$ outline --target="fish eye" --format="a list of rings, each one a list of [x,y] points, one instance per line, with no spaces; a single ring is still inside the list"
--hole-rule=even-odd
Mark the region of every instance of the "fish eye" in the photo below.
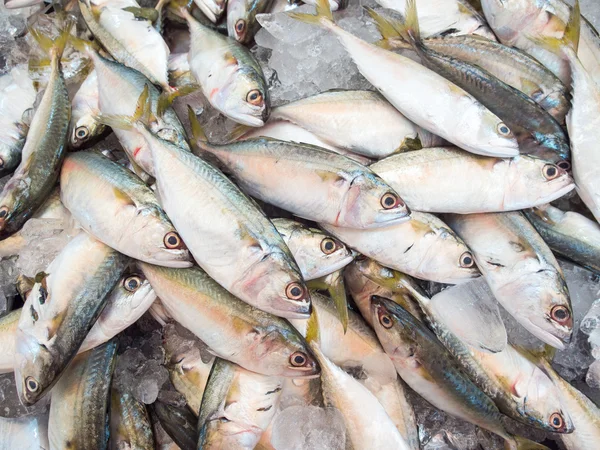
[[[401,200],[399,196],[391,192],[388,192],[382,196],[380,202],[382,207],[387,210],[388,209],[404,206],[404,204]]]
[[[170,232],[165,235],[165,236],[163,241],[166,248],[169,249],[181,249],[185,247],[178,233],[174,232]]]
[[[235,27],[235,29],[238,34],[242,34],[245,30],[246,26],[246,23],[244,19],[240,19],[236,22]]]
[[[9,211],[8,207],[4,206],[0,207],[0,219],[4,219],[8,215]]]
[[[390,316],[386,314],[382,314],[381,316],[380,314],[379,320],[382,326],[387,329],[391,328],[393,325],[393,320]]]
[[[289,299],[294,300],[299,300],[303,298],[305,294],[305,290],[304,288],[300,283],[296,282],[291,282],[293,283],[288,284],[286,288],[286,295]]]
[[[564,420],[561,414],[557,413],[555,413],[550,416],[550,425],[555,429],[560,429],[564,427]]]
[[[569,321],[570,317],[571,319],[571,314],[567,307],[560,305],[556,305],[558,306],[553,307],[551,311],[551,317],[552,319],[560,324],[564,324]]]
[[[475,263],[472,254],[469,252],[464,252],[460,257],[459,261],[462,268],[469,268],[473,267]]]
[[[554,179],[558,177],[559,173],[558,169],[555,165],[551,164],[547,164],[543,167],[542,172],[544,177],[549,181]]]
[[[75,135],[79,140],[83,140],[87,138],[89,135],[89,129],[85,126],[79,126],[75,131]]]
[[[571,168],[571,164],[569,161],[565,160],[562,160],[556,163],[556,165],[560,168],[566,171],[570,170]]]
[[[333,254],[337,247],[336,243],[333,239],[329,238],[326,238],[321,241],[320,247],[323,253],[327,255]]]
[[[124,279],[123,285],[126,290],[132,292],[136,290],[140,287],[142,283],[142,279],[137,275],[132,275]]]
[[[39,385],[38,381],[34,378],[30,376],[31,377],[27,377],[25,381],[26,387],[28,391],[34,393],[38,391],[39,389]]]
[[[500,135],[504,136],[508,136],[511,134],[511,130],[510,129],[505,123],[501,122],[497,125],[497,130]]]
[[[263,96],[262,94],[259,90],[255,89],[248,92],[246,99],[247,102],[253,105],[258,106],[262,106],[263,102]]]
[[[308,359],[305,353],[298,351],[292,354],[289,359],[292,366],[296,367],[300,367],[305,365],[307,363]]]

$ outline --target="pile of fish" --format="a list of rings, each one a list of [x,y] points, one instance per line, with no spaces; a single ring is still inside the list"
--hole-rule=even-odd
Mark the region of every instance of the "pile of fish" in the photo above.
[[[163,0],[150,5],[131,0],[71,0],[47,5],[38,0],[6,0],[6,9],[30,8],[25,40],[31,51],[27,62],[0,76],[0,175],[5,177],[0,198],[0,263],[7,266],[33,249],[29,229],[41,224],[64,239],[50,259],[32,273],[14,273],[8,304],[0,317],[0,385],[0,445],[0,449],[379,449],[543,449],[596,450],[600,444],[600,408],[559,374],[551,364],[556,351],[569,351],[578,321],[558,257],[600,274],[600,36],[575,5],[558,0],[381,0],[359,12],[378,32],[379,40],[370,43],[335,23],[349,5],[343,0],[311,0],[308,7],[268,0]],[[338,39],[336,52],[350,57],[370,90],[330,90],[283,104],[270,96],[277,72],[267,78],[256,56],[255,35],[270,15],[284,12],[295,23]],[[440,412],[481,427],[482,440],[471,447],[454,441],[452,434],[427,435],[412,406],[423,401]],[[508,338],[505,314],[523,328],[535,344],[524,347]],[[585,321],[594,356],[599,345],[596,304]],[[145,389],[144,373],[151,366],[167,373],[153,389]],[[135,361],[137,338],[153,335],[141,348],[153,358]],[[593,386],[600,387],[600,370],[588,373]]]

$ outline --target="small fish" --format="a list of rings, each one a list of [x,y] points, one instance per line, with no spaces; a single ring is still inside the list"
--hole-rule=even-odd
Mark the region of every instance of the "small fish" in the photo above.
[[[199,414],[198,427],[200,431],[197,448],[208,449],[244,449],[253,450],[269,425],[278,407],[283,384],[283,378],[262,375],[248,371],[228,361],[218,358],[213,365],[206,387]]]
[[[312,24],[320,26],[330,31],[337,37],[353,59],[362,75],[396,108],[407,118],[419,126],[464,149],[477,154],[501,157],[510,157],[518,155],[518,143],[508,127],[494,114],[464,90],[436,73],[405,57],[368,43],[345,31],[335,24],[325,0],[317,0],[317,14],[289,13],[291,17]]]
[[[543,205],[533,209],[524,211],[525,215],[535,228],[543,239],[554,252],[567,258],[588,269],[600,274],[600,224],[576,212],[570,211],[563,211],[550,205]]]
[[[446,219],[459,236],[463,238],[473,253],[474,259],[496,298],[513,317],[530,332],[543,341],[561,350],[570,342],[573,326],[573,313],[566,283],[562,271],[550,249],[526,218],[519,211],[509,213],[460,215],[446,216]]]
[[[160,206],[155,194],[136,176],[120,165],[97,153],[85,152],[77,152],[69,155],[64,161],[60,178],[62,203],[85,230],[104,243],[133,258],[154,264],[176,267],[188,267],[192,265],[191,256],[183,241]]]
[[[102,346],[79,355],[70,365],[52,391],[52,399],[49,420],[49,437],[51,449],[91,449],[104,450],[108,449],[109,433],[109,417],[111,380],[116,361],[117,341],[112,341]]]
[[[186,19],[190,28],[191,40],[191,45],[188,58],[191,71],[194,77],[201,87],[202,91],[212,106],[228,118],[245,125],[257,127],[263,126],[269,116],[270,110],[270,103],[268,90],[261,67],[248,50],[234,39],[224,36],[202,25],[185,10],[181,13]]]
[[[321,224],[322,227],[352,248],[384,265],[406,273],[419,278],[444,283],[460,283],[480,275],[472,256],[464,242],[441,220],[430,214],[417,212],[413,212],[408,222],[391,226],[366,230],[361,230]]]
[[[506,449],[546,449],[547,447],[507,433],[501,421],[501,415],[494,403],[469,379],[463,374],[462,370],[432,332],[400,306],[389,300],[374,296],[371,309],[376,333],[384,348],[394,363],[399,374],[410,387],[434,406],[448,413],[486,429],[505,439]]]
[[[371,169],[397,190],[397,191],[414,210],[430,212],[450,212],[462,214],[509,211],[528,208],[548,203],[564,195],[575,188],[573,180],[566,171],[551,163],[525,155],[521,155],[512,159],[486,158],[448,147],[449,148],[430,148],[391,156],[372,165]]]
[[[410,211],[399,195],[369,169],[341,155],[308,145],[267,139],[253,139],[221,145],[210,144],[201,136],[197,136],[196,143],[200,152],[210,154],[231,172],[242,189],[251,196],[289,211],[300,217],[343,227],[364,228],[374,228],[408,221]]]
[[[24,405],[32,405],[45,395],[56,382],[75,355],[106,303],[109,293],[120,278],[130,259],[84,233],[80,233],[59,254],[46,270],[36,275],[35,283],[22,309],[16,336],[15,376],[20,399]]]
[[[380,159],[394,153],[438,145],[442,140],[409,121],[380,94],[372,91],[356,91],[334,90],[302,99],[273,109],[270,116],[271,120],[282,120],[289,121],[306,129],[330,145],[371,158]]]
[[[137,400],[129,393],[122,392],[113,386],[111,390],[110,417],[110,448],[117,450],[154,450],[154,441],[152,427],[148,413],[145,405]]]
[[[87,145],[103,134],[106,127],[96,120],[100,113],[98,87],[97,74],[95,70],[92,70],[85,79],[73,98],[72,103],[72,110],[70,140],[71,147],[78,149]]]
[[[227,28],[229,37],[234,39],[239,42],[244,44],[249,43],[253,40],[254,36],[261,26],[256,19],[256,15],[268,12],[274,0],[227,0]]]
[[[70,32],[70,24],[66,24],[54,41],[38,31],[31,32],[41,47],[50,57],[51,75],[44,94],[32,120],[22,152],[21,162],[0,195],[0,239],[6,238],[18,231],[50,194],[58,177],[61,162],[65,154],[71,109],[67,90],[60,66],[60,60]]]
[[[294,378],[311,377],[318,375],[319,369],[301,337],[286,321],[259,310],[236,298],[215,282],[199,268],[181,269],[172,269],[140,263],[140,267],[159,297],[168,314],[202,340],[215,355],[231,361],[249,370],[266,375],[294,377]]]

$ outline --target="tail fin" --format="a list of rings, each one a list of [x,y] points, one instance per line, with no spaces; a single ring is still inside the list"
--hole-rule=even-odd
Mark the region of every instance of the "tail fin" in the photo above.
[[[306,340],[308,344],[315,344],[320,345],[320,338],[319,323],[316,308],[313,307],[312,310],[311,315],[308,320],[307,324],[306,335]]]
[[[298,13],[292,12],[288,14],[291,18],[301,21],[305,23],[322,26],[326,26],[327,23],[331,24],[334,22],[333,17],[328,0],[316,0],[316,10],[315,15],[303,13]]]
[[[544,37],[540,36],[534,37],[531,39],[543,47],[555,53],[562,51],[568,56],[573,56],[577,55],[580,37],[581,16],[579,0],[576,0],[572,9],[571,14],[565,28],[565,33],[561,39],[550,37]]]
[[[323,277],[313,280],[307,282],[310,288],[323,290],[327,290],[335,306],[338,317],[343,327],[344,335],[347,331],[348,321],[348,305],[344,281],[344,279],[341,270]]]
[[[66,16],[62,21],[62,25],[58,28],[59,33],[57,37],[53,39],[34,27],[29,27],[28,30],[43,52],[48,55],[51,61],[60,61],[66,46],[69,41],[71,29],[74,23],[70,16]]]
[[[513,436],[513,440],[505,440],[505,449],[508,450],[550,450],[549,448],[542,444],[537,443],[528,439],[518,436]]]
[[[382,38],[380,41],[376,42],[376,45],[386,49],[403,48],[410,48],[413,46],[408,42],[407,42],[400,31],[405,27],[400,22],[394,19],[384,17],[369,7],[365,7],[365,9],[374,21]]]
[[[188,104],[188,117],[190,125],[192,132],[192,136],[194,143],[201,142],[208,142],[208,139],[195,113],[192,108]]]
[[[201,87],[197,85],[187,85],[176,88],[174,86],[167,90],[165,90],[160,94],[157,105],[157,114],[160,118],[164,113],[170,106],[177,97],[182,97],[192,93]]]
[[[135,111],[132,116],[116,115],[104,115],[100,114],[96,119],[97,121],[114,129],[132,129],[138,122],[147,125],[156,120],[151,111],[151,102],[148,85],[145,86],[137,102]]]

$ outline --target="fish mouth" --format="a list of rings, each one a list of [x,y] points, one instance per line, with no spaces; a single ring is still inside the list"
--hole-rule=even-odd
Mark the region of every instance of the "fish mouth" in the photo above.
[[[288,298],[283,299],[285,308],[281,309],[272,309],[271,313],[280,317],[288,319],[307,319],[310,317],[312,310],[312,305],[310,301],[311,300],[298,302],[289,300]]]
[[[529,326],[528,328],[531,333],[535,335],[539,339],[555,348],[560,350],[564,350],[569,343],[571,338],[570,334],[567,338],[560,338],[554,335],[548,331],[528,319],[527,322]]]
[[[181,252],[177,252],[163,251],[155,254],[145,262],[156,265],[173,268],[187,268],[192,267],[194,263],[191,259],[190,253],[187,251]]]
[[[537,206],[542,205],[550,202],[561,197],[570,192],[577,187],[574,182],[571,182],[571,183],[567,185],[550,195],[541,200],[540,201],[539,205],[534,205]]]
[[[265,125],[265,121],[262,117],[262,112],[260,117],[255,116],[248,114],[235,114],[229,113],[228,115],[231,119],[236,121],[241,124],[253,127],[261,127]]]

